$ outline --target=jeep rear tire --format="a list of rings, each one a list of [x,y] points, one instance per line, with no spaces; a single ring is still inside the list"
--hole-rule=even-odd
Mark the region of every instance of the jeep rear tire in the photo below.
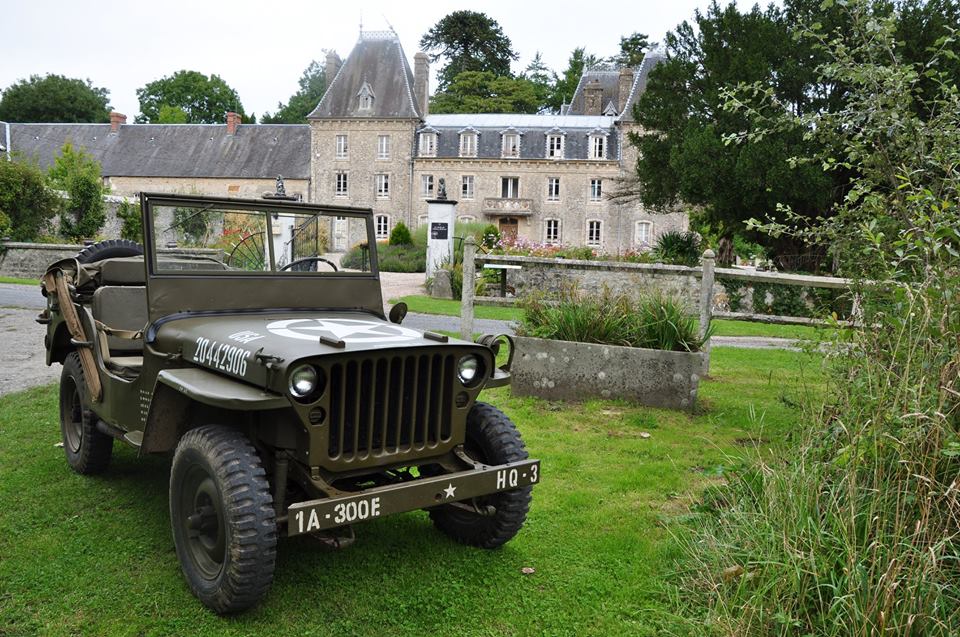
[[[87,386],[80,358],[78,352],[70,352],[64,361],[61,375],[59,400],[61,429],[64,450],[69,466],[78,473],[88,475],[101,473],[108,467],[112,454],[113,438],[96,429],[97,416],[90,410],[89,390]]]
[[[96,262],[104,259],[113,258],[139,256],[143,256],[143,247],[136,242],[124,239],[113,239],[97,242],[85,247],[76,256],[77,261],[81,264],[87,264]]]
[[[458,542],[487,549],[497,548],[513,538],[523,526],[530,505],[532,486],[527,486],[477,498],[475,504],[480,509],[491,506],[496,510],[492,515],[484,515],[449,505],[430,509],[430,517],[437,528]],[[467,415],[465,451],[474,460],[490,465],[495,465],[526,460],[528,455],[521,437],[513,422],[500,410],[485,403],[477,403]]]
[[[255,605],[265,596],[271,586],[275,567],[277,532],[272,497],[258,453],[241,432],[224,426],[204,426],[187,432],[179,442],[172,464],[170,482],[170,511],[174,542],[183,573],[193,593],[208,607],[220,614],[236,613]]]

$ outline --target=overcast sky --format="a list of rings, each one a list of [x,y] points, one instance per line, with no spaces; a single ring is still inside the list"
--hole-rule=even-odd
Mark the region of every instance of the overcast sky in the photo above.
[[[573,48],[580,46],[601,57],[617,53],[620,36],[640,30],[656,41],[710,0],[633,0],[599,3],[562,0],[494,0],[470,3],[435,0],[406,3],[384,0],[270,2],[266,0],[118,2],[114,0],[5,0],[0,16],[0,89],[31,75],[51,73],[89,79],[97,86],[109,89],[111,106],[132,118],[140,111],[135,89],[183,68],[220,76],[238,92],[246,113],[272,112],[298,88],[297,80],[311,60],[324,61],[324,49],[333,48],[344,58],[355,44],[362,21],[364,31],[394,28],[411,63],[421,35],[445,15],[460,8],[481,11],[498,21],[521,57],[513,70],[521,72],[538,50],[549,67],[562,72]],[[754,3],[738,0],[742,9]]]

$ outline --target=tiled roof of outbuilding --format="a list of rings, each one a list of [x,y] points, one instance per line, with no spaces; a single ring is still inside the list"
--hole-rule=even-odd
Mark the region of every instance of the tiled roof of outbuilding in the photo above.
[[[10,124],[12,151],[34,159],[44,168],[50,165],[65,143],[69,142],[88,153],[100,162],[103,176],[168,177],[224,177],[274,178],[278,175],[293,179],[308,179],[310,175],[310,130],[308,125],[240,125],[234,135],[228,134],[226,125],[206,124],[143,124],[121,125],[117,134],[111,134],[110,124]]]

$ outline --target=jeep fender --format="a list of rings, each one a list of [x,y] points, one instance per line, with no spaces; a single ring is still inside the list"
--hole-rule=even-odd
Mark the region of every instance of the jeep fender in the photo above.
[[[200,368],[186,368],[161,371],[158,376],[145,423],[141,454],[173,450],[182,434],[197,423],[193,422],[193,411],[201,405],[224,411],[244,412],[280,409],[290,406],[289,400],[284,396],[272,393]]]

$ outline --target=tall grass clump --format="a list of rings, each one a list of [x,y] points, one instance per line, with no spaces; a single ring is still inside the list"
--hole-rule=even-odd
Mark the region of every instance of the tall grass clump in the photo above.
[[[960,196],[960,96],[951,82],[940,83],[939,64],[956,45],[952,38],[940,39],[929,63],[919,67],[900,61],[894,14],[885,16],[864,3],[851,2],[841,8],[849,23],[840,33],[807,32],[828,60],[819,70],[823,81],[848,88],[843,109],[798,116],[776,110],[756,87],[731,94],[731,108],[749,115],[756,127],[750,141],[762,141],[763,129],[797,125],[824,150],[814,160],[851,175],[847,195],[831,217],[803,227],[795,216],[790,226],[764,225],[766,232],[787,232],[835,250],[844,274],[855,278],[861,329],[845,332],[840,340],[829,345],[828,396],[824,404],[805,406],[796,447],[755,459],[724,486],[710,491],[702,506],[701,522],[686,539],[685,610],[707,625],[706,632],[725,635],[904,635],[943,636],[960,634],[960,215],[956,209]]]
[[[524,336],[548,339],[676,351],[698,352],[704,341],[699,335],[699,322],[682,302],[675,298],[658,292],[642,295],[637,298],[615,293],[605,288],[598,294],[585,294],[573,286],[567,286],[555,298],[542,295],[530,295],[519,302],[524,311],[518,333]]]

